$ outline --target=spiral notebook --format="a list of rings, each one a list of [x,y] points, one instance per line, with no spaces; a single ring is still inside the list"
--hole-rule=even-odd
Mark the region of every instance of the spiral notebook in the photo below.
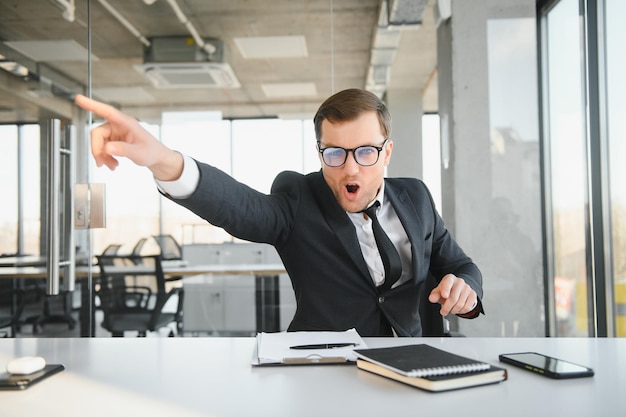
[[[507,370],[488,363],[458,355],[424,344],[413,344],[415,345],[398,346],[383,348],[361,349],[355,349],[354,353],[357,357],[357,366],[361,369],[420,388],[432,391],[442,391],[495,383],[507,380]]]

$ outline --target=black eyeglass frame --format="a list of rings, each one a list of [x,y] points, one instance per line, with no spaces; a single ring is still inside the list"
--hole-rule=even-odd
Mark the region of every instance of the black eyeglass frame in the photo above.
[[[369,145],[364,145],[354,148],[348,149],[340,147],[333,146],[331,147],[321,148],[318,141],[318,151],[321,155],[323,157],[321,158],[325,165],[334,168],[343,166],[346,162],[349,154],[351,151],[355,160],[358,165],[367,167],[375,165],[379,160],[381,151],[383,150],[390,138],[386,138],[383,143],[379,146]],[[369,164],[363,164],[359,162],[356,156],[356,151],[362,148],[373,148],[377,150],[377,155],[376,159],[373,163]],[[328,150],[330,149],[340,149],[344,151],[345,155],[344,159],[342,163],[338,165],[331,165],[327,163],[324,157],[324,151]]]

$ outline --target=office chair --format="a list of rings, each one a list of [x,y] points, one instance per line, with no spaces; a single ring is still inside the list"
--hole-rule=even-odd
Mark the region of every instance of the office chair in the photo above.
[[[163,235],[153,235],[153,237],[156,241],[160,249],[161,253],[161,258],[164,260],[182,260],[182,250],[180,246],[173,236],[168,234]]]
[[[145,337],[148,331],[156,331],[167,326],[171,323],[176,323],[176,332],[179,336],[183,330],[182,311],[184,292],[182,288],[176,288],[166,291],[165,286],[165,279],[159,255],[144,256],[137,257],[126,255],[107,256],[101,255],[97,257],[101,272],[101,284],[97,294],[100,299],[100,305],[104,315],[102,327],[110,332],[113,337],[122,337],[125,331],[137,331],[139,337]],[[177,306],[174,312],[165,311],[164,306],[173,295],[178,295]],[[149,285],[136,286],[130,284],[137,275],[146,280],[151,281]],[[175,334],[171,330],[170,337]]]
[[[99,260],[99,265],[101,262],[112,264],[114,257],[118,252],[122,245],[120,244],[109,244],[103,251],[100,255],[102,259]],[[124,281],[124,277],[111,277],[109,284],[110,286],[123,288],[125,285]],[[98,279],[96,287],[96,295],[101,282]],[[100,309],[100,304],[97,304],[95,308]]]
[[[121,247],[123,245],[119,244],[110,244],[103,250],[102,255],[116,255]]]
[[[134,262],[139,265],[142,261],[140,255],[141,257],[141,252],[147,240],[147,238],[142,238],[137,241],[131,252],[131,256],[133,256]]]
[[[2,304],[0,307],[0,329],[8,329],[8,332],[4,330],[0,330],[0,334],[4,334],[4,337],[15,337],[19,329],[21,322],[21,316],[27,303],[33,301],[37,294],[16,288],[12,288],[10,289],[4,289],[0,291],[0,300],[2,300]]]
[[[153,235],[153,237],[156,241],[160,249],[160,256],[163,261],[177,261],[183,259],[182,254],[182,248],[174,238],[172,235],[166,234],[161,235]],[[166,282],[178,282],[182,281],[183,276],[171,276],[166,278]]]
[[[430,292],[439,284],[433,275],[429,272],[427,279],[424,283],[423,288],[419,311],[422,324],[422,336],[427,337],[465,337],[461,333],[450,330],[450,324],[448,320],[440,314],[440,305],[437,303],[431,303],[428,299]]]
[[[132,250],[131,255],[137,257],[141,256],[141,252],[147,240],[147,238],[140,238],[135,245]]]

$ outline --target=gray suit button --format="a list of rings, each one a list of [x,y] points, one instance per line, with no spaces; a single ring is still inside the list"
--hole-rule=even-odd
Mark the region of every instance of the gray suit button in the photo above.
[[[380,304],[384,303],[385,299],[385,297],[383,296],[379,296],[378,300],[379,304]]]

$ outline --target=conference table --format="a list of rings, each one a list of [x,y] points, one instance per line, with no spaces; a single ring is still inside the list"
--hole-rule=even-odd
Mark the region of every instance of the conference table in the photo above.
[[[277,275],[286,272],[284,267],[281,263],[271,264],[215,264],[189,265],[184,263],[163,261],[163,271],[168,276],[188,276],[215,273],[222,274],[250,274],[262,276],[265,275]],[[0,267],[0,279],[5,278],[16,278],[20,279],[41,278],[45,278],[47,273],[45,266],[37,265],[28,265],[24,266],[10,266]],[[76,267],[76,278],[82,279],[90,275],[98,277],[100,273],[100,269],[96,264],[91,267],[82,265]],[[132,272],[139,274],[142,272],[142,266],[133,267]],[[144,268],[144,272],[150,271]]]
[[[256,313],[257,331],[278,331],[280,327],[280,314],[279,275],[286,272],[283,263],[244,264],[207,264],[197,265],[179,261],[162,261],[163,273],[168,277],[180,276],[185,277],[209,274],[234,275],[251,275],[255,276],[256,300]],[[88,277],[97,280],[100,274],[100,268],[96,265],[80,265],[75,267],[75,275],[78,283],[82,285],[80,312],[80,336],[95,336],[95,315],[93,309],[93,296],[89,290]],[[23,266],[8,266],[0,267],[0,278],[21,279],[37,279],[45,278],[47,273],[45,266],[36,266],[25,260]],[[112,271],[118,273],[131,273],[137,276],[151,271],[147,268],[140,266],[116,267]]]
[[[437,393],[431,393],[357,369],[355,365],[302,365],[258,367],[251,366],[256,338],[221,338],[215,337],[149,338],[33,338],[0,340],[0,368],[13,358],[32,355],[43,356],[49,364],[64,364],[65,370],[23,391],[0,391],[0,414],[14,417],[44,415],[51,417],[134,415],[149,416],[298,417],[465,416],[626,416],[626,399],[622,396],[626,389],[626,339],[602,338],[363,338],[368,348],[407,344],[426,343],[444,350],[505,367],[508,371],[508,380],[497,384]],[[595,371],[595,377],[567,380],[554,380],[498,362],[498,353],[535,351],[592,367]]]
[[[16,267],[39,266],[45,266],[46,262],[46,258],[42,256],[34,255],[25,255],[21,256],[0,256],[0,267]]]

